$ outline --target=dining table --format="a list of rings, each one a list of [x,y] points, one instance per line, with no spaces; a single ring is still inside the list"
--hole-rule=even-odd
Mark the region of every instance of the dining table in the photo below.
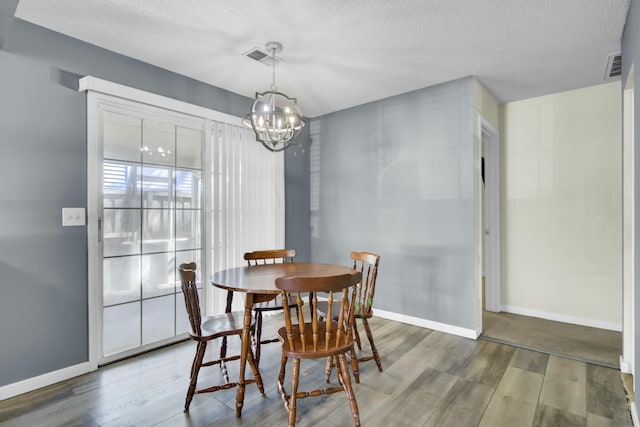
[[[281,292],[276,286],[276,279],[280,277],[330,277],[356,273],[352,268],[340,265],[310,262],[294,262],[235,267],[219,271],[210,276],[211,285],[227,291],[245,293],[245,299],[241,352],[236,401],[236,416],[240,418],[243,406],[246,383],[245,374],[248,355],[250,349],[251,337],[252,308],[256,303],[268,301],[274,298]],[[262,380],[258,371],[254,373],[256,383],[261,384]]]

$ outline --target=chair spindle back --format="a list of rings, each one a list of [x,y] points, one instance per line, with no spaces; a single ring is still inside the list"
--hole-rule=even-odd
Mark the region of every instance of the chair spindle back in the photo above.
[[[184,263],[180,265],[179,269],[181,277],[181,286],[185,301],[185,305],[192,331],[192,335],[197,336],[202,336],[201,325],[201,315],[196,277],[196,263],[192,262],[190,263]]]
[[[296,255],[296,251],[293,249],[277,249],[275,250],[264,250],[244,253],[244,258],[247,262],[247,266],[266,264],[272,264],[281,262],[284,263],[292,263],[293,259]]]
[[[284,277],[276,279],[276,287],[282,290],[282,297],[286,304],[293,302],[297,305],[298,318],[292,315],[290,310],[284,310],[286,335],[290,350],[304,352],[311,352],[326,351],[349,344],[352,340],[352,326],[354,319],[357,285],[361,279],[361,273],[356,273],[330,277]],[[326,319],[320,322],[317,307],[318,301],[317,292],[324,292],[328,294],[327,301],[331,310],[334,305],[339,305],[339,317],[337,321]],[[305,322],[303,306],[303,295],[310,292],[313,296],[310,309],[311,319]]]
[[[362,280],[361,284],[358,288],[356,299],[356,309],[359,315],[368,317],[372,317],[372,308],[380,256],[369,252],[351,252],[351,257],[353,261],[353,269],[362,273]]]

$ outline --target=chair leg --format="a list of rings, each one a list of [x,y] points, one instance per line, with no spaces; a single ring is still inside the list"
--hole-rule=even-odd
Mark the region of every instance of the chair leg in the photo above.
[[[198,342],[196,353],[193,363],[191,371],[191,377],[189,386],[186,397],[184,411],[188,411],[191,402],[196,389],[198,373],[202,365],[202,361],[205,353],[207,342]]]
[[[359,384],[360,383],[359,370],[359,361],[355,351],[355,349],[353,349],[351,355],[351,362],[353,374],[355,382]]]
[[[383,370],[379,354],[376,347],[374,343],[373,336],[370,327],[366,318],[362,318],[368,340],[370,344],[372,350],[373,356],[376,362],[379,371]]]
[[[359,412],[355,395],[353,391],[349,372],[347,363],[346,358],[344,354],[338,354],[338,362],[340,367],[337,371],[337,373],[342,379],[342,385],[346,393],[349,404],[354,422],[355,427],[359,427],[360,425]]]
[[[280,370],[278,376],[278,381],[282,386],[284,383],[286,365],[288,360],[288,358],[283,355],[281,357],[281,361]]]
[[[227,368],[225,363],[224,360],[221,360],[220,365],[220,369],[224,379],[225,383],[229,383],[230,382]]]
[[[296,397],[298,385],[300,363],[300,359],[293,359],[292,375],[291,384],[291,392],[289,404],[288,423],[288,427],[294,427],[296,418]]]
[[[220,350],[220,359],[222,359],[226,357],[227,347],[227,337],[223,335]]]
[[[247,357],[255,379],[256,380],[256,384],[260,392],[263,397],[265,396],[264,387],[257,362],[250,347],[249,349]]]
[[[325,374],[325,379],[327,383],[329,383],[334,364],[333,363],[333,356],[329,356],[326,361]]]
[[[226,304],[225,313],[229,313],[231,312],[233,297],[233,292],[231,291],[227,291]],[[223,335],[222,339],[220,351],[220,359],[222,359],[226,357],[227,347],[227,337]]]
[[[353,322],[353,326],[354,340],[356,343],[359,351],[363,350],[362,349],[361,342],[356,319],[354,319]]]
[[[277,383],[278,391],[282,399],[285,404],[285,408],[286,408],[288,412],[288,404],[286,390],[284,386],[285,374],[286,366],[288,359],[286,356],[282,355],[281,358],[280,370],[279,371]]]
[[[255,311],[255,321],[256,321],[254,334],[255,338],[255,359],[257,364],[259,365],[261,354],[261,344],[262,318],[262,311]]]
[[[198,342],[196,348],[196,352],[193,359],[190,374],[190,379],[195,378],[193,377],[198,374],[196,372],[196,368],[198,365],[198,361],[197,363],[198,358],[200,345],[202,343]]]

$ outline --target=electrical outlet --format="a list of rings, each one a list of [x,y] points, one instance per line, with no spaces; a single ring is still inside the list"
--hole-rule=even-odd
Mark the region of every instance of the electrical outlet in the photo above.
[[[62,227],[71,226],[83,226],[86,224],[85,219],[85,208],[62,208]]]

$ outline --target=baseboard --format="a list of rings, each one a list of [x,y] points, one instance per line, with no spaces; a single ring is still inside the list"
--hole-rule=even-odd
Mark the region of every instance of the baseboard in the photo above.
[[[630,409],[631,416],[634,427],[640,427],[640,420],[638,416],[637,407],[635,403],[636,402],[631,402],[629,409]]]
[[[0,388],[0,401],[6,399],[51,385],[92,371],[96,369],[91,363],[86,362],[55,371],[7,385]]]
[[[501,310],[509,313],[533,317],[566,323],[615,331],[620,332],[622,331],[622,324],[618,323],[578,317],[544,311],[504,305],[501,305]]]
[[[397,313],[376,309],[374,307],[373,311],[375,316],[408,324],[425,328],[432,329],[437,331],[472,339],[477,339],[481,332],[471,329],[463,328],[451,325],[415,317]]]
[[[621,372],[624,373],[632,374],[631,369],[631,365],[626,361],[624,359],[622,355],[620,355],[619,363],[620,369]]]

